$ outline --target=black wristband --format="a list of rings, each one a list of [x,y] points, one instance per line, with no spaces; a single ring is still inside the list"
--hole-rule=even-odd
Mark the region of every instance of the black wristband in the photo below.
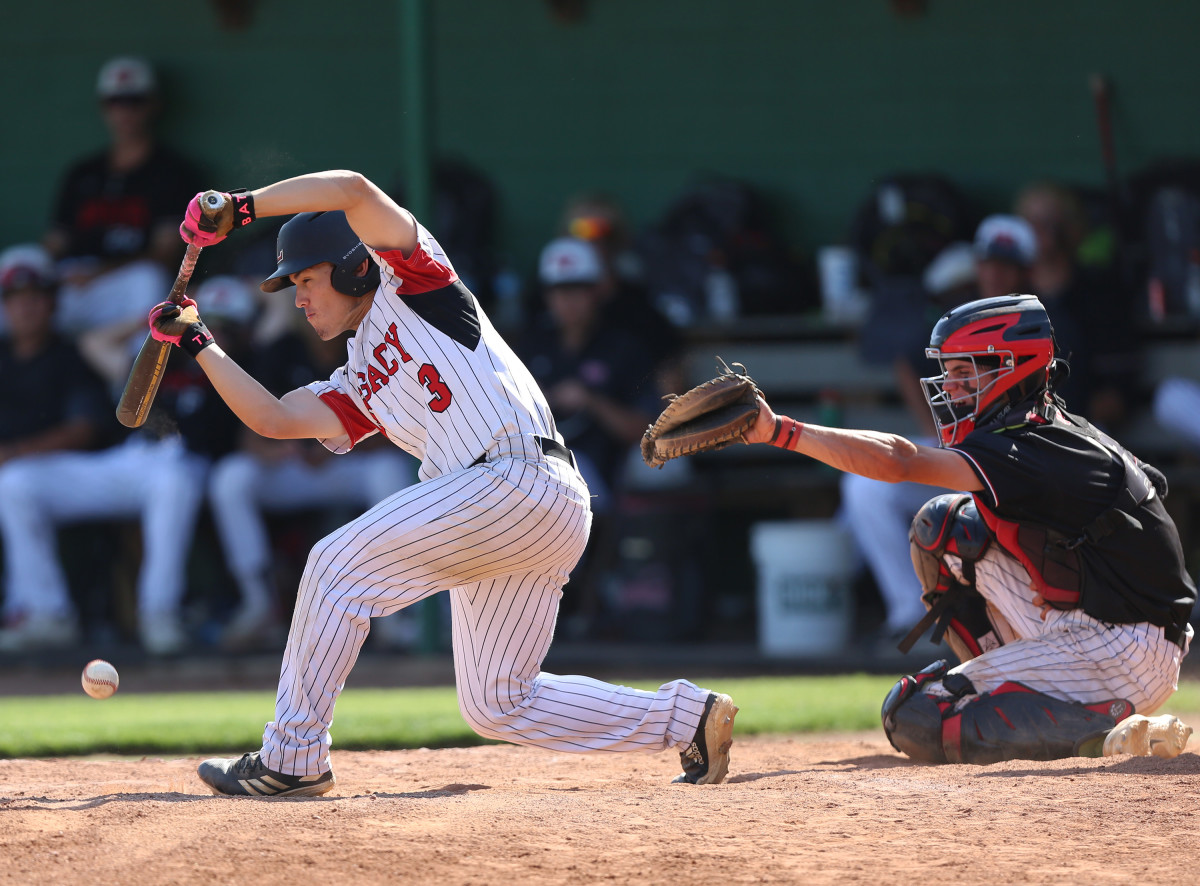
[[[233,228],[245,227],[256,219],[253,196],[245,189],[238,189],[229,192],[233,208]]]
[[[202,320],[198,320],[190,325],[180,337],[179,345],[183,350],[194,358],[205,348],[215,343],[214,338]]]
[[[775,445],[780,435],[782,427],[782,419],[778,414],[775,419],[774,431],[768,442],[769,445]]]

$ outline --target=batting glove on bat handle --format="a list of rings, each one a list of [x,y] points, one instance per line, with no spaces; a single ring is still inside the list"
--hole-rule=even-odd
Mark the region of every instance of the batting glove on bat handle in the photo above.
[[[179,305],[169,301],[160,303],[151,309],[148,318],[151,337],[158,341],[172,344],[179,347],[194,358],[205,348],[215,343],[213,337],[196,310],[196,301],[186,297]]]
[[[233,229],[243,227],[256,219],[253,196],[243,188],[229,192],[208,191],[199,193],[189,202],[184,219],[179,228],[182,239],[198,247],[206,247],[221,242]]]

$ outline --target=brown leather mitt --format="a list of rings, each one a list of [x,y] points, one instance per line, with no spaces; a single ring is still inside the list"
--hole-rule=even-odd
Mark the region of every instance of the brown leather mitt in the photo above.
[[[656,420],[644,433],[641,443],[642,456],[647,465],[660,468],[671,459],[700,452],[717,450],[737,442],[744,442],[743,436],[753,425],[759,412],[756,398],[761,392],[742,364],[734,363],[731,367],[718,357],[720,375],[693,388],[681,395],[668,395],[669,403]]]

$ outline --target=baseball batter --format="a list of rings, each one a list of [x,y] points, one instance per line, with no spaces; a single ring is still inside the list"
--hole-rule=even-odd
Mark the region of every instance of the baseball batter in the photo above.
[[[460,711],[479,735],[568,752],[680,750],[684,771],[676,781],[717,784],[726,774],[735,712],[731,699],[679,679],[649,693],[580,677],[541,672],[564,584],[586,545],[591,518],[587,491],[535,381],[494,329],[430,233],[370,181],[353,172],[331,171],[289,179],[249,193],[234,191],[216,232],[204,231],[198,195],[189,205],[180,233],[188,241],[207,247],[258,216],[296,215],[279,231],[276,270],[261,284],[269,292],[295,284],[295,303],[322,340],[353,330],[345,365],[327,378],[275,398],[227,356],[200,322],[185,326],[167,302],[150,312],[151,333],[192,353],[230,407],[249,428],[269,438],[317,438],[332,452],[345,453],[366,436],[380,434],[421,460],[420,482],[397,492],[314,546],[301,581],[282,666],[274,718],[265,728],[262,747],[239,758],[205,760],[198,775],[215,793],[235,795],[316,795],[333,788],[329,737],[335,703],[370,628],[370,622],[443,590],[450,592],[454,657]]]
[[[844,471],[890,482],[909,481],[965,491],[936,497],[914,519],[910,539],[930,623],[936,621],[963,663],[951,669],[942,660],[896,684],[883,705],[884,726],[894,747],[923,762],[987,762],[1122,753],[1180,754],[1192,730],[1171,716],[1146,718],[1172,695],[1193,633],[1188,621],[1197,593],[1185,565],[1178,533],[1162,502],[1165,478],[1083,419],[1068,412],[1052,386],[1063,367],[1055,355],[1054,333],[1044,307],[1034,295],[1009,295],[970,302],[945,313],[932,332],[928,356],[939,361],[943,374],[922,380],[942,440],[939,448],[920,446],[896,435],[807,425],[774,414],[764,400],[746,441],[769,443],[808,455]]]

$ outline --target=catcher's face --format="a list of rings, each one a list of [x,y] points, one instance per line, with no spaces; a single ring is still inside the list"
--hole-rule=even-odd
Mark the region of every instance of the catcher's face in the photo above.
[[[975,411],[980,381],[978,371],[972,361],[949,359],[945,361],[945,375],[942,381],[942,389],[956,413],[964,415]]]
[[[324,262],[289,275],[296,288],[295,305],[304,312],[306,319],[322,340],[329,341],[344,332],[355,329],[370,308],[374,297],[370,294],[361,298],[346,295],[333,288],[331,281],[332,263]]]
[[[999,358],[957,358],[953,357],[939,358],[932,349],[927,353],[940,361],[943,371],[942,375],[921,379],[923,389],[944,445],[959,443],[972,430],[977,413],[987,408],[989,393],[999,374],[1009,371],[999,366]]]

